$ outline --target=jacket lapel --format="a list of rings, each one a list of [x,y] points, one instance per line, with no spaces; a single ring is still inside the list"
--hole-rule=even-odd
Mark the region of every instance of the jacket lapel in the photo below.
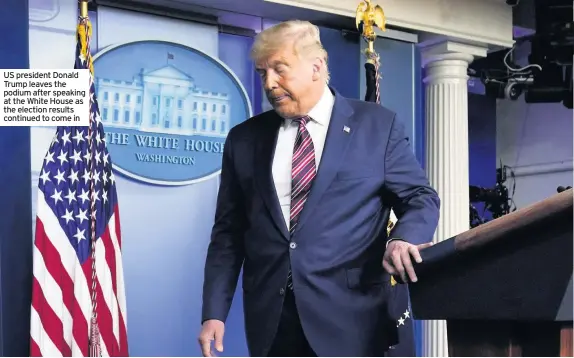
[[[263,119],[264,125],[261,132],[256,139],[257,143],[255,147],[255,168],[254,172],[257,188],[260,193],[267,208],[275,224],[286,240],[290,240],[290,235],[283,216],[273,179],[272,170],[272,166],[279,128],[283,120],[275,112],[271,111],[268,118]]]
[[[294,234],[301,230],[301,229],[309,217],[314,211],[315,207],[319,202],[324,193],[329,186],[338,171],[352,137],[356,131],[356,124],[352,118],[353,110],[346,99],[333,90],[335,94],[335,101],[328,130],[321,161],[308,198],[303,209],[296,228]]]

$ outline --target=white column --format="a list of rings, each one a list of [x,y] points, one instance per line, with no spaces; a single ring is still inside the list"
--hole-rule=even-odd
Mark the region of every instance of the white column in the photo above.
[[[425,112],[426,124],[426,173],[432,186],[438,193],[441,199],[441,210],[439,223],[433,241],[439,242],[469,229],[469,168],[467,68],[476,55],[486,55],[485,49],[447,41],[422,50],[426,75],[424,79],[426,95],[426,108]],[[448,357],[448,345],[446,321],[423,321],[423,357]]]

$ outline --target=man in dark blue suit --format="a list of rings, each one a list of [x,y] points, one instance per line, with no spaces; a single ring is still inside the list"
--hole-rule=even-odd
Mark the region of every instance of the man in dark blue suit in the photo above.
[[[223,351],[224,326],[242,267],[245,325],[249,351],[252,356],[383,356],[389,347],[389,334],[396,324],[388,318],[386,287],[391,274],[407,282],[417,281],[411,260],[420,261],[419,249],[429,246],[438,222],[440,201],[437,194],[430,186],[410,147],[402,125],[393,112],[376,104],[344,98],[328,86],[327,54],[321,45],[318,28],[307,22],[289,21],[263,31],[257,37],[252,50],[252,56],[273,109],[249,119],[231,129],[225,145],[215,221],[206,260],[203,296],[203,322],[199,340],[204,356],[213,356],[212,343],[217,351]],[[391,207],[399,220],[388,237],[385,231]]]

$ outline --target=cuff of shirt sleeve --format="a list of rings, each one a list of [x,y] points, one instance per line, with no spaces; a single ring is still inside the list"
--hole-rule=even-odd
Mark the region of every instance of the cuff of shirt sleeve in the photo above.
[[[386,247],[388,247],[388,246],[391,241],[395,241],[398,240],[403,241],[402,239],[396,238],[393,238],[389,239],[386,243]]]

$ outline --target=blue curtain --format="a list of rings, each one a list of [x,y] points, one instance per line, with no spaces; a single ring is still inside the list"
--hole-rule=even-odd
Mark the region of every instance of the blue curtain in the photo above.
[[[362,66],[358,53],[360,50],[359,36],[343,35],[342,30],[320,27],[321,40],[329,55],[328,63],[331,75],[330,84],[345,97],[359,99],[361,93],[360,88],[359,73],[357,73],[357,67]]]
[[[0,356],[29,356],[29,322],[30,312],[32,251],[30,171],[30,132],[28,127],[1,127],[0,132],[0,196],[2,200],[0,215]],[[28,0],[3,0],[0,4],[0,70],[29,68],[28,37]]]

